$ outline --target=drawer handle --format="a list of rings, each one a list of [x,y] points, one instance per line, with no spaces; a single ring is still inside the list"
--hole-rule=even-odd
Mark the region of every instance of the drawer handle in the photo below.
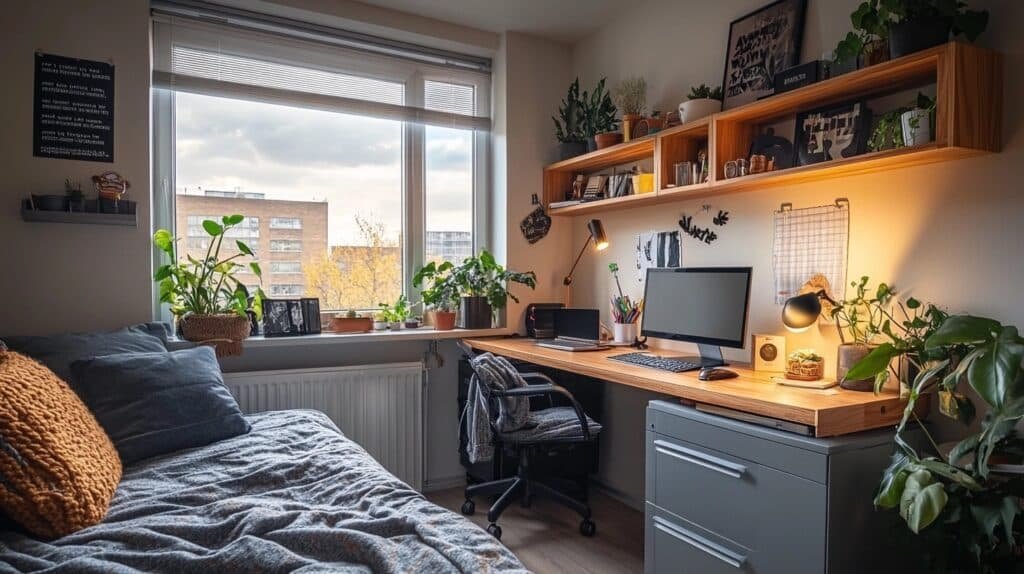
[[[655,448],[657,452],[688,462],[737,479],[741,478],[747,471],[746,467],[738,464],[691,449],[658,439],[654,441]]]
[[[699,550],[724,562],[737,569],[741,569],[746,560],[745,556],[739,555],[722,546],[715,543],[677,525],[659,517],[653,518],[655,528]]]

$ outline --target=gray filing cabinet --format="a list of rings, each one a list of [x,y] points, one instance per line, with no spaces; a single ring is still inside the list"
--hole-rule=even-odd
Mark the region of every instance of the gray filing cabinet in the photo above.
[[[878,481],[893,451],[892,431],[874,431],[826,439],[806,437],[704,413],[672,402],[652,401],[647,408],[645,567],[645,574],[808,574],[883,573],[893,565],[878,543],[895,523],[893,513],[875,513],[872,501]]]

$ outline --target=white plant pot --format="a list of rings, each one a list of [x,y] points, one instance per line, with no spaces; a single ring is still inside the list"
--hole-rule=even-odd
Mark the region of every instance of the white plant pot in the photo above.
[[[930,115],[928,111],[919,108],[905,112],[901,115],[901,119],[903,136],[905,146],[912,146],[928,144],[931,140]],[[913,126],[916,122],[916,128]]]
[[[382,331],[387,329],[388,325],[388,323],[384,321],[374,321],[373,324],[373,329],[377,331]]]
[[[721,111],[722,107],[722,102],[714,99],[704,98],[700,99],[688,100],[681,103],[678,108],[681,122],[685,124],[711,115]]]
[[[393,331],[402,330],[404,327],[404,323],[403,321],[399,321],[397,322],[393,322],[388,324],[388,328]]]

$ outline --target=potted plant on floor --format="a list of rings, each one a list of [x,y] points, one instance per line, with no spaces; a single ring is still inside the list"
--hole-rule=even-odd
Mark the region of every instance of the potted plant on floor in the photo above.
[[[613,101],[622,115],[622,125],[623,141],[629,142],[633,136],[633,129],[639,120],[643,118],[646,106],[646,81],[641,77],[632,77],[624,80],[617,85],[613,97]]]
[[[597,85],[592,93],[584,92],[581,98],[583,103],[584,133],[589,145],[593,144],[595,149],[602,149],[621,142],[622,134],[617,131],[616,108],[609,93],[605,87],[606,78],[602,78]]]
[[[438,330],[449,330],[454,329],[456,322],[456,313],[460,300],[459,288],[452,276],[453,264],[447,260],[439,264],[431,261],[416,271],[413,280],[413,285],[419,289],[424,304],[427,309],[425,313],[425,322]]]
[[[901,545],[901,554],[914,562],[915,571],[988,574],[1018,572],[1024,558],[1024,521],[1019,519],[1024,482],[1024,439],[1015,427],[1024,417],[1024,342],[1016,328],[991,319],[964,315],[948,317],[921,343],[920,349],[935,359],[914,378],[909,399],[894,438],[896,449],[892,463],[883,475],[875,500],[876,508],[898,511],[913,537]],[[942,413],[955,419],[971,431],[947,453],[937,445],[916,414],[917,402],[926,394],[938,394]],[[885,357],[894,353],[881,347],[853,368],[865,374],[889,367]],[[929,440],[932,452],[917,449],[903,436],[910,421],[917,423]],[[963,388],[969,385],[989,410],[978,426],[971,426],[977,409]]]
[[[523,273],[508,270],[501,266],[487,250],[482,250],[478,256],[468,258],[460,265],[452,269],[452,279],[457,286],[461,297],[459,320],[459,327],[467,329],[486,329],[492,326],[494,312],[505,307],[509,298],[518,303],[519,299],[509,291],[509,283],[518,283],[536,289],[536,276],[532,271]]]
[[[584,131],[584,106],[579,93],[579,81],[577,77],[569,88],[559,107],[558,117],[552,116],[555,127],[555,132],[559,145],[559,154],[562,161],[585,153],[587,148]]]
[[[249,313],[253,313],[258,320],[262,315],[262,301],[265,297],[261,287],[252,292],[235,276],[244,270],[250,272],[261,280],[261,269],[257,262],[251,260],[246,266],[239,261],[244,258],[255,258],[254,253],[246,243],[236,240],[234,246],[237,252],[224,257],[220,255],[228,231],[245,221],[242,215],[223,216],[220,222],[205,219],[201,225],[209,236],[209,245],[204,256],[200,259],[188,256],[178,260],[175,247],[176,240],[168,230],[160,229],[153,236],[154,245],[167,256],[170,262],[157,268],[153,278],[159,285],[160,301],[170,305],[170,311],[177,318],[182,336],[189,341],[214,345],[219,356],[241,353],[241,341],[248,337],[251,329]]]
[[[721,86],[711,88],[704,84],[691,88],[687,101],[681,102],[678,109],[680,116],[681,123],[686,123],[700,119],[721,111],[724,94]]]

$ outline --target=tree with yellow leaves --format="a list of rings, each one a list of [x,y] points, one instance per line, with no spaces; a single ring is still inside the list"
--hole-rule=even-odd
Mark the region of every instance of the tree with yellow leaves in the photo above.
[[[400,241],[388,238],[383,222],[371,222],[356,214],[355,219],[362,245],[347,245],[331,247],[327,252],[302,264],[305,277],[306,296],[319,298],[321,309],[330,310],[376,308],[381,301],[394,301],[402,292],[402,282]]]

